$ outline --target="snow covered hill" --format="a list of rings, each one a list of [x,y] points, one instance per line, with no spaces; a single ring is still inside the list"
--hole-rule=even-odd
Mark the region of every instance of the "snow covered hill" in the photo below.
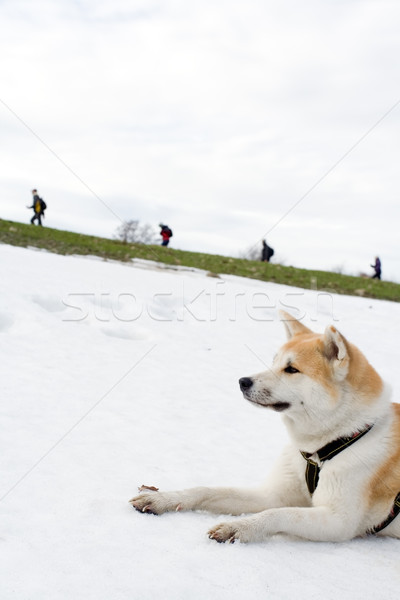
[[[136,513],[127,502],[141,483],[171,490],[196,485],[252,485],[261,482],[287,438],[278,414],[256,409],[243,400],[236,380],[264,369],[284,340],[284,332],[276,311],[284,308],[318,331],[332,322],[366,353],[373,365],[394,388],[395,399],[399,399],[398,358],[399,304],[325,294],[232,277],[211,278],[202,272],[187,269],[173,270],[150,263],[119,264],[92,258],[67,257],[1,245],[0,252],[2,266],[0,316],[3,389],[0,408],[0,512],[0,597],[4,600],[78,600],[163,599],[172,600],[272,598],[326,599],[397,598],[400,584],[399,541],[372,537],[343,544],[313,543],[276,536],[265,544],[218,545],[206,537],[206,530],[220,518],[204,513],[167,514],[161,517]]]

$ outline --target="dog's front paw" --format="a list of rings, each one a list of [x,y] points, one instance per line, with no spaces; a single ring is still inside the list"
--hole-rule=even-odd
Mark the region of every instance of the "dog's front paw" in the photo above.
[[[181,510],[181,506],[177,500],[175,493],[160,493],[156,487],[141,486],[138,492],[143,492],[129,500],[130,504],[139,512],[157,515],[170,511],[177,511]]]
[[[237,538],[238,531],[235,522],[229,522],[227,523],[221,523],[214,527],[208,531],[208,537],[220,543],[224,543],[228,541],[230,543],[234,543]]]
[[[134,497],[129,501],[132,506],[138,511],[143,513],[156,514],[160,514],[160,512],[155,510],[155,504],[151,494],[141,494],[140,496]]]
[[[263,528],[259,523],[258,515],[254,515],[252,516],[243,518],[228,522],[221,523],[209,530],[208,534],[209,538],[221,543],[228,542],[233,543],[237,540],[244,543],[253,542],[257,542],[265,540],[267,536]]]

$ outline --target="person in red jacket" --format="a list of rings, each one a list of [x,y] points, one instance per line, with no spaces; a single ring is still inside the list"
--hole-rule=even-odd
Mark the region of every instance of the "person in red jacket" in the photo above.
[[[170,238],[171,238],[173,234],[172,231],[167,225],[160,223],[159,225],[161,229],[160,234],[162,236],[162,240],[161,245],[164,246],[168,246]]]

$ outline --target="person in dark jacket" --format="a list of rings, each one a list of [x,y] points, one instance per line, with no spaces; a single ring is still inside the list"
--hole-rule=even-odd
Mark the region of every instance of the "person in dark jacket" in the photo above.
[[[46,205],[43,200],[39,196],[36,189],[32,190],[33,200],[33,205],[26,208],[31,208],[34,210],[34,214],[30,222],[33,224],[36,219],[39,226],[42,226],[41,218],[44,214],[44,212]]]
[[[262,244],[263,244],[261,259],[261,261],[268,262],[269,262],[274,253],[274,250],[270,247],[267,245],[266,240],[263,240]]]
[[[379,258],[380,257],[375,257],[375,264],[370,266],[375,269],[375,274],[371,277],[374,278],[381,279],[381,262]]]
[[[168,246],[170,238],[173,235],[171,230],[167,225],[160,223],[159,225],[161,229],[160,234],[162,236],[162,240],[161,245],[164,246]]]

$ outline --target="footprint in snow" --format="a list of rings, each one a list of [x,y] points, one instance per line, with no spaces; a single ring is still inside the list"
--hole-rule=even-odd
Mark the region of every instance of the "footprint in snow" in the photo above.
[[[133,340],[149,340],[151,336],[148,331],[139,328],[119,327],[115,327],[111,326],[109,327],[102,327],[101,329],[102,333],[108,336],[122,339]]]
[[[14,319],[13,315],[6,313],[0,313],[0,332],[3,332],[9,330],[14,324]]]
[[[66,307],[61,298],[57,296],[49,296],[33,295],[32,298],[33,302],[39,305],[40,307],[49,312],[60,312],[66,310]]]

